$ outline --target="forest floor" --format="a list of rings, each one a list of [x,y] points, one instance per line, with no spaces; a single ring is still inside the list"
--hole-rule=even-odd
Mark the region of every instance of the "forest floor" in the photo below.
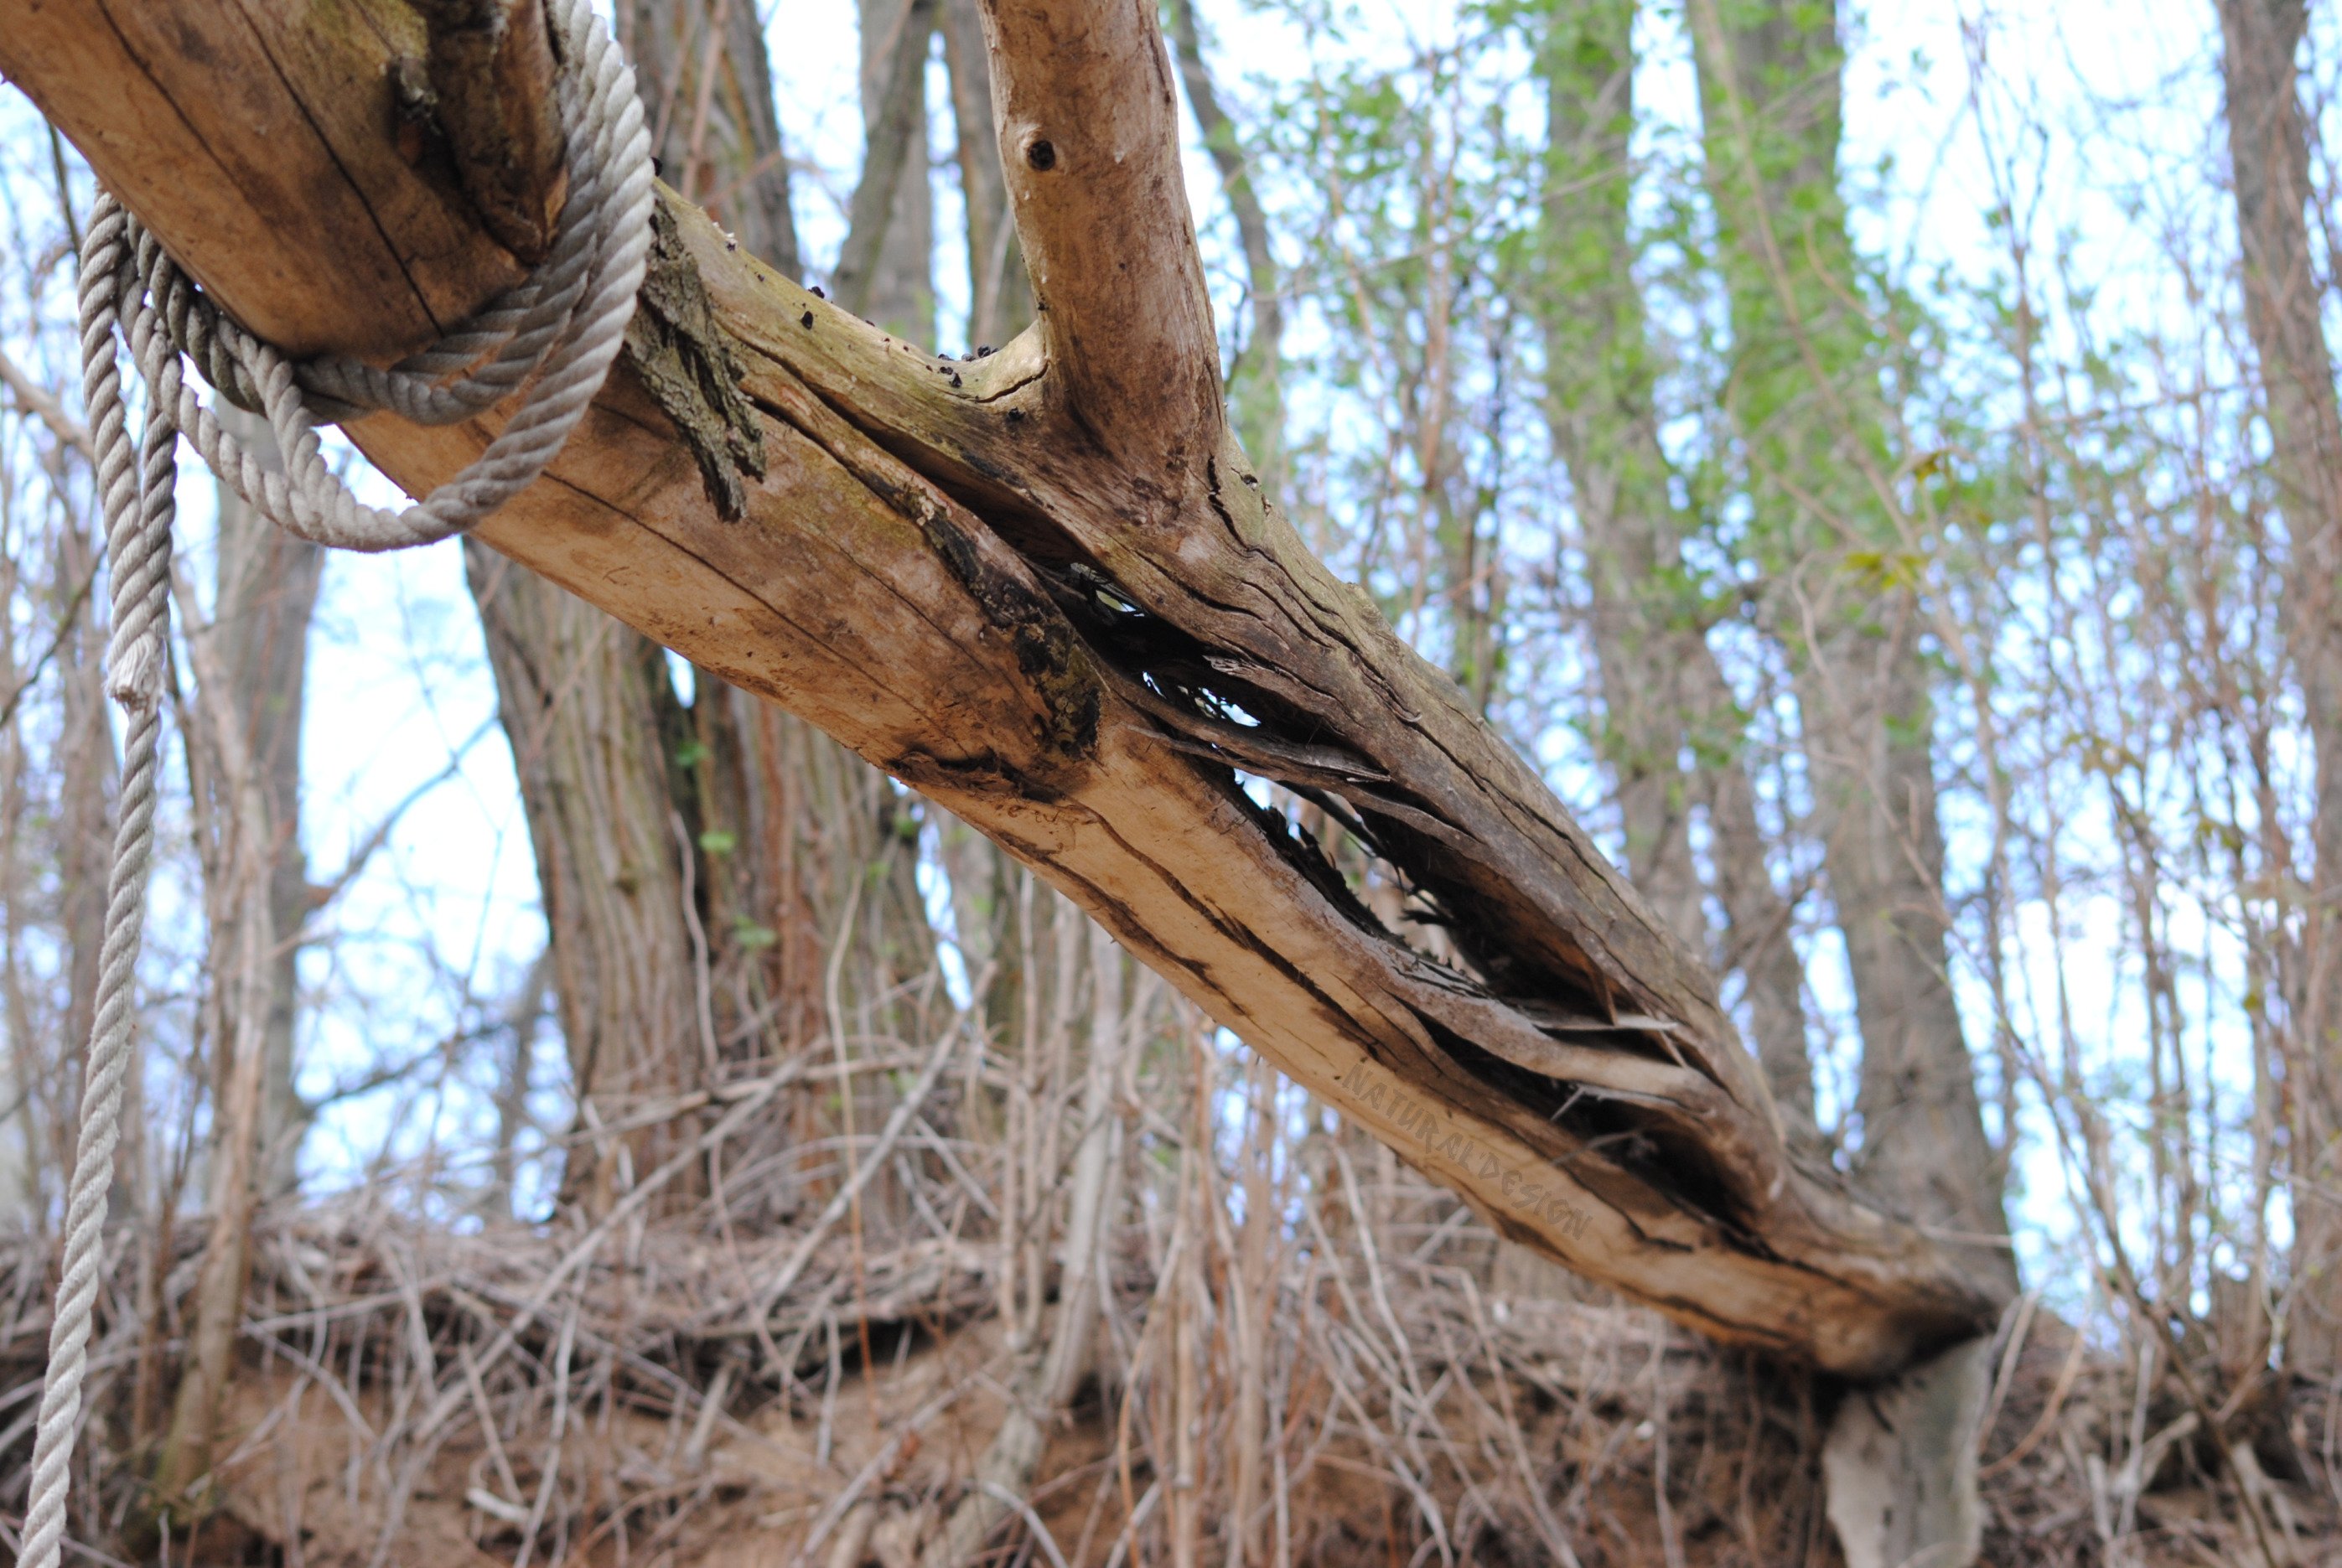
[[[349,1203],[272,1215],[255,1249],[242,1366],[197,1539],[123,1541],[166,1405],[180,1303],[195,1274],[191,1238],[161,1271],[125,1234],[102,1304],[75,1533],[98,1549],[85,1560],[300,1565],[562,1563],[718,1568],[782,1563],[907,1568],[979,1467],[1024,1362],[1003,1325],[995,1248],[936,1238],[905,1246],[827,1243],[759,1330],[747,1304],[796,1241],[788,1234],[725,1242],[642,1224],[588,1242],[558,1227],[428,1224]],[[1228,1562],[1231,1520],[1245,1513],[1253,1563],[1287,1565],[1548,1563],[1687,1568],[1837,1563],[1821,1503],[1818,1443],[1833,1390],[1688,1335],[1647,1311],[1595,1300],[1542,1264],[1462,1289],[1454,1269],[1292,1263],[1277,1284],[1274,1354],[1253,1383],[1202,1353],[1166,1385],[1143,1351],[1176,1313],[1133,1249],[1108,1310],[1105,1366],[1056,1422],[1022,1511],[1006,1513],[987,1561],[999,1564]],[[2040,1309],[2006,1324],[1983,1459],[1991,1564],[2342,1564],[2342,1390],[2260,1381],[2217,1413],[2237,1441],[2225,1460],[2172,1378],[2149,1378]],[[19,1517],[48,1319],[50,1243],[22,1235],[0,1243],[0,1507]],[[1246,1467],[1238,1429],[1247,1399],[1260,1410],[1258,1463]],[[2237,1501],[2248,1491],[2261,1509],[2257,1541]],[[1206,1353],[1222,1330],[1196,1320],[1194,1344]]]

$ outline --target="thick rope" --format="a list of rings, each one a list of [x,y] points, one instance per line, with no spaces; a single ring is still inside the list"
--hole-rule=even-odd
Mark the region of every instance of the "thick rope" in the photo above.
[[[556,90],[571,187],[551,253],[537,271],[430,348],[386,370],[331,355],[295,365],[236,324],[199,292],[162,247],[110,195],[101,194],[80,254],[79,305],[85,395],[112,568],[107,690],[127,716],[127,735],[95,1017],[66,1210],[64,1268],[52,1328],[19,1563],[25,1568],[58,1568],[125,1080],[133,1054],[135,984],[153,844],[178,437],[187,435],[211,468],[260,513],[299,537],[338,548],[376,552],[429,544],[468,530],[535,480],[567,439],[617,355],[647,265],[653,175],[648,139],[631,73],[584,0],[548,0],[568,64]],[[419,423],[447,424],[526,388],[506,427],[467,469],[418,504],[395,512],[364,505],[324,462],[313,424],[384,409]],[[285,459],[282,474],[262,466],[225,429],[184,375],[189,357],[225,397],[265,414]],[[148,387],[147,410],[134,457],[115,340],[125,343]]]

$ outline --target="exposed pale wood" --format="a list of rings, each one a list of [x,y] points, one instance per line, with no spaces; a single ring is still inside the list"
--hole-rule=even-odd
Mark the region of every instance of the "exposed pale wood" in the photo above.
[[[1146,529],[1196,524],[1197,486],[1220,417],[1217,345],[1182,175],[1171,65],[1156,26],[1155,0],[983,0],[986,33],[992,51],[994,114],[1003,166],[1053,368],[1052,404],[1071,416],[1093,454],[1101,449],[1123,465],[1127,495],[1142,507],[1125,520]]]
[[[23,88],[123,192],[176,190],[176,203],[133,200],[134,208],[202,230],[205,243],[189,247],[181,233],[164,234],[201,283],[225,285],[226,298],[273,303],[254,314],[279,346],[296,355],[326,347],[386,359],[452,325],[484,298],[524,276],[522,265],[487,235],[449,168],[407,165],[394,130],[399,120],[389,62],[423,61],[427,48],[422,17],[394,0],[290,6],[231,0],[203,8],[28,1],[11,6],[0,26],[0,73]],[[321,286],[320,264],[334,269],[331,286]]]
[[[1991,1305],[1932,1243],[1788,1161],[1768,1097],[1700,967],[1604,862],[1541,783],[1291,530],[1219,422],[1203,294],[1177,176],[1167,73],[1149,8],[996,5],[1004,145],[1032,125],[1059,145],[1055,170],[1009,169],[1046,315],[1042,328],[981,363],[933,361],[772,275],[689,208],[674,212],[760,419],[767,462],[737,523],[719,518],[685,442],[629,378],[615,379],[546,480],[481,530],[486,542],[734,682],[791,708],[940,802],[1038,869],[1221,1023],[1518,1239],[1709,1333],[1854,1373],[1887,1370],[1987,1323]],[[336,5],[288,3],[265,31],[234,7],[159,5],[116,26],[126,0],[0,0],[0,68],[51,113],[124,198],[255,329],[289,341],[403,349],[510,273],[509,262],[427,175],[363,146],[389,137],[386,95],[373,92],[400,30]],[[1239,770],[1346,801],[1441,914],[1472,974],[1435,964],[1381,928],[1319,859],[1239,788]],[[425,432],[375,418],[353,434],[393,478],[416,490],[449,474],[487,438],[482,425]],[[1148,422],[1113,353],[1175,375]],[[358,289],[328,268],[405,278],[408,250],[429,250],[428,287]],[[1154,315],[1112,350],[1091,326],[1141,306]],[[291,42],[326,30],[377,40],[372,56]],[[126,50],[124,33],[176,38],[176,52]],[[1240,706],[1256,725],[1212,716],[1212,699]],[[1108,67],[1136,75],[1110,104]]]

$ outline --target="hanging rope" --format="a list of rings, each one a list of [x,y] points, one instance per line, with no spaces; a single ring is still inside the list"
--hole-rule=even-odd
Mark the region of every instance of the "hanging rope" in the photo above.
[[[538,478],[592,401],[621,345],[646,266],[653,195],[649,141],[631,72],[584,0],[549,0],[566,63],[556,89],[571,186],[551,253],[537,271],[430,348],[385,370],[333,355],[294,364],[223,314],[111,195],[101,195],[80,254],[79,307],[85,394],[112,571],[112,631],[106,659],[107,692],[125,712],[127,734],[96,1003],[66,1214],[64,1272],[54,1316],[20,1559],[24,1568],[57,1568],[125,1075],[132,1054],[134,987],[151,856],[167,623],[176,444],[181,434],[258,512],[296,536],[335,548],[379,552],[434,543],[471,528]],[[364,505],[323,460],[315,426],[383,409],[425,424],[459,422],[525,386],[520,407],[478,460],[420,503],[396,512]],[[265,415],[284,456],[283,473],[262,467],[226,431],[184,376],[188,358],[228,401]],[[125,342],[149,391],[134,462],[115,340]]]

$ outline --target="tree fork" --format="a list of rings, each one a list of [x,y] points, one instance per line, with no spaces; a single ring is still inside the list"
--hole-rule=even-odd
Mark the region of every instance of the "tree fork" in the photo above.
[[[1211,320],[1178,164],[1169,63],[1144,0],[987,0],[999,137],[1019,235],[1043,308],[1039,325],[995,356],[960,363],[890,338],[759,265],[686,203],[663,198],[762,431],[766,474],[739,475],[744,515],[721,516],[689,444],[623,365],[544,480],[479,529],[482,541],[731,681],[802,715],[1002,843],[1263,1056],[1457,1193],[1496,1229],[1703,1332],[1852,1376],[1879,1376],[1991,1325],[1996,1304],[1937,1243],[1790,1158],[1774,1107],[1702,967],[1603,859],[1533,772],[1305,545],[1262,489],[1224,420]],[[431,55],[423,17],[401,0],[297,0],[281,5],[0,0],[0,64],[214,295],[247,325],[295,354],[332,347],[387,359],[431,337],[522,273],[467,196],[458,131],[396,85]],[[1380,926],[1311,844],[1246,794],[1246,779],[1274,780],[1346,817],[1404,877],[1469,967],[1435,962]],[[349,433],[386,474],[419,493],[485,446],[493,423],[424,430],[377,415]]]

